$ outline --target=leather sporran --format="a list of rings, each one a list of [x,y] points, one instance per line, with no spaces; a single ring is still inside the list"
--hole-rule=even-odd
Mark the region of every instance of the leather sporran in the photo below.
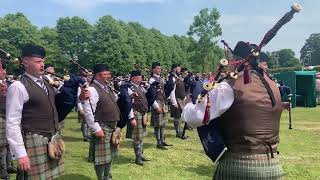
[[[113,145],[118,146],[122,141],[122,133],[121,128],[116,128],[116,129],[112,134],[111,141]]]
[[[53,136],[48,144],[48,152],[50,159],[55,160],[59,160],[64,156],[65,152],[65,144],[63,140],[61,138],[59,134],[57,134]]]
[[[162,112],[164,113],[168,113],[168,107],[165,103],[162,107]]]
[[[146,114],[144,115],[142,121],[143,119],[142,123],[143,121],[143,126],[145,127],[150,126],[150,121],[149,123],[148,115]]]

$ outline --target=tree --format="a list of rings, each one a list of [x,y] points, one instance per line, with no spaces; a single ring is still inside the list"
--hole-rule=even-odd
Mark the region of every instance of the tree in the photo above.
[[[305,44],[302,48],[300,52],[301,54],[300,58],[304,65],[308,66],[311,65],[320,65],[320,33],[316,34],[311,34],[309,38],[307,39]]]
[[[277,68],[294,67],[300,66],[301,63],[300,63],[299,59],[296,58],[295,55],[294,51],[290,49],[282,49],[282,50],[271,52],[267,52],[267,55],[269,55],[269,63],[268,61],[269,68],[273,69]]]
[[[192,59],[193,68],[199,71],[211,71],[215,68],[218,61],[223,55],[222,51],[217,45],[217,41],[215,40],[218,36],[222,35],[222,30],[218,22],[220,15],[217,9],[213,8],[210,12],[207,8],[201,10],[199,14],[194,17],[194,22],[189,28],[188,35],[197,39],[196,43],[192,45],[194,51]]]
[[[58,42],[60,47],[63,52],[69,59],[74,58],[78,58],[80,64],[84,66],[91,66],[89,54],[89,44],[92,39],[91,37],[92,33],[92,27],[88,22],[83,19],[79,17],[75,16],[76,17],[71,17],[61,18],[57,21],[57,25],[56,27],[58,35]]]

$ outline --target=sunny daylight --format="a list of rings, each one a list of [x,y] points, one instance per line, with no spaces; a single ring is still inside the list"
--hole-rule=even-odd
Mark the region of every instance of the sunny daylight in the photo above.
[[[35,180],[236,180],[320,180],[320,21],[318,21],[320,1],[313,0],[271,0],[267,1],[247,0],[0,0],[0,179]]]

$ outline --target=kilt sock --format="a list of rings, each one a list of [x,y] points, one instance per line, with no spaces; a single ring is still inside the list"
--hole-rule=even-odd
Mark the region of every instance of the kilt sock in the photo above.
[[[155,127],[154,130],[155,136],[157,141],[157,145],[158,145],[162,144],[161,137],[160,128],[159,127]]]
[[[0,178],[4,178],[9,177],[8,172],[7,174],[6,163],[6,157],[7,151],[6,146],[2,146],[1,148],[0,146]]]
[[[180,136],[181,134],[181,126],[180,128],[181,124],[180,126],[181,122],[181,119],[179,118],[174,118],[174,125],[176,132],[176,136]]]
[[[161,143],[162,145],[165,141],[165,137],[164,133],[165,127],[163,126],[161,127],[160,128],[160,137]]]
[[[95,165],[95,170],[98,180],[108,180],[110,179],[109,175],[111,167],[111,163],[107,163],[105,164]]]

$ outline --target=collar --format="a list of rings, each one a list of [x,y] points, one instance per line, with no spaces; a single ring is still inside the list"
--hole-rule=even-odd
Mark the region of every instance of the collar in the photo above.
[[[104,85],[97,81],[98,80],[93,80],[94,82],[103,88],[105,87],[109,87],[106,85]]]
[[[152,75],[156,77],[156,78],[160,78],[160,75],[154,74]]]
[[[35,82],[37,82],[37,80],[39,80],[43,81],[43,79],[40,75],[40,78],[35,77],[31,75],[26,72],[24,74],[30,78]]]

